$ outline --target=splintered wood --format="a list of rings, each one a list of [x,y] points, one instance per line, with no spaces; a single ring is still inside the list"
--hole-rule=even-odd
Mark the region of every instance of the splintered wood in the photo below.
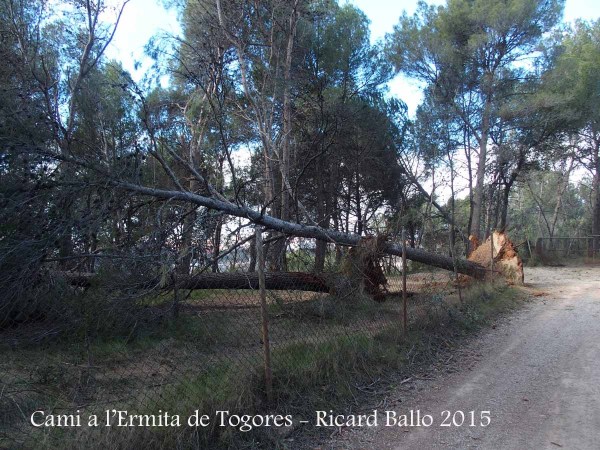
[[[474,249],[468,258],[469,261],[475,262],[485,267],[489,271],[486,277],[489,279],[492,274],[492,267],[494,271],[493,276],[498,277],[500,274],[509,284],[524,285],[524,280],[523,263],[517,252],[513,243],[504,232],[494,231],[492,235],[483,243]],[[493,252],[493,261],[492,258],[492,250]]]
[[[365,236],[360,239],[359,244],[348,251],[342,265],[342,273],[354,284],[358,283],[361,286],[352,286],[353,290],[359,287],[376,301],[381,302],[385,301],[387,290],[387,279],[381,267],[380,261],[383,254],[382,248],[386,240],[386,236]]]

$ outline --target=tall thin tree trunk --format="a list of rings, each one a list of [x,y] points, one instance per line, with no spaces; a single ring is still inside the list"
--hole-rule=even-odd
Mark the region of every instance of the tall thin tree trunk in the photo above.
[[[317,223],[325,228],[329,228],[329,217],[327,203],[327,192],[325,184],[324,175],[322,170],[317,170]],[[327,249],[327,245],[326,241],[317,238],[316,242],[314,267],[313,270],[318,273],[324,270]],[[321,168],[324,166],[324,159],[322,157],[318,159]]]
[[[595,171],[592,182],[593,198],[592,225],[592,233],[593,237],[592,256],[595,256],[595,253],[598,252],[600,245],[600,174],[600,136],[596,136],[594,143],[593,166]]]
[[[505,184],[502,193],[501,208],[499,230],[505,230],[507,225],[508,213],[508,208],[509,200],[510,196],[511,184]]]
[[[250,245],[250,251],[249,249],[250,258],[248,270],[248,272],[252,273],[256,271],[257,256],[256,245],[256,235],[255,233],[252,240],[251,238]]]
[[[357,170],[356,175],[355,193],[356,209],[356,215],[357,219],[356,228],[356,233],[361,236],[363,232],[363,221],[361,203],[359,174]]]
[[[468,186],[469,194],[469,214],[467,231],[467,235],[472,235],[473,205],[473,181],[472,158],[472,153],[470,141],[470,134],[466,127],[464,132],[465,146],[465,155],[467,163]],[[468,249],[468,239],[467,244],[466,253],[468,254],[472,249]]]
[[[282,192],[281,199],[282,203],[281,216],[282,220],[289,220],[290,216],[290,205],[291,193],[288,189],[290,185],[289,181],[290,177],[291,143],[292,122],[291,105],[291,75],[292,57],[298,17],[298,6],[299,0],[295,0],[292,11],[290,15],[284,72],[283,103],[283,142],[280,166],[282,181]]]
[[[485,101],[482,123],[481,135],[479,141],[479,154],[476,178],[476,183],[473,195],[473,203],[472,208],[473,218],[471,230],[471,234],[475,236],[480,241],[482,228],[481,222],[483,210],[484,188],[484,184],[486,168],[487,150],[488,138],[489,134],[490,116],[491,101],[488,95]]]
[[[213,260],[211,269],[213,273],[217,273],[219,270],[219,263],[218,258],[220,251],[221,244],[222,226],[222,216],[218,217],[213,239],[213,253],[212,258]]]
[[[570,174],[572,170],[574,162],[573,158],[564,174],[561,174],[561,178],[557,184],[557,198],[553,214],[553,217],[551,222],[550,237],[553,238],[556,230],[556,227],[562,206],[563,197],[565,192],[569,186]]]

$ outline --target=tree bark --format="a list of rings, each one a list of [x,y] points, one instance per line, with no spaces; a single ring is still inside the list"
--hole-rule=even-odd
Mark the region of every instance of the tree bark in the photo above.
[[[250,243],[250,258],[248,270],[251,273],[256,271],[257,254],[256,249],[256,236],[255,233]]]
[[[262,225],[273,230],[293,236],[320,239],[348,246],[355,246],[359,244],[361,237],[355,234],[338,232],[313,225],[306,225],[284,221],[255,210],[229,202],[189,192],[158,189],[122,182],[113,182],[116,187],[140,194],[167,200],[178,200],[221,211],[232,216],[245,218],[256,224]],[[406,255],[408,259],[452,271],[454,267],[452,258],[432,253],[419,249],[408,248]],[[457,261],[457,272],[478,278],[483,278],[486,270],[478,264],[461,259]],[[402,256],[402,246],[386,242],[382,247],[382,251],[387,254]]]
[[[210,289],[237,290],[257,290],[259,286],[259,276],[257,272],[251,273],[214,273],[206,272],[200,274],[185,276],[178,276],[175,281],[162,286],[162,289],[172,289],[172,288],[193,290]],[[266,290],[294,290],[314,292],[331,292],[335,284],[333,276],[328,277],[311,273],[299,272],[265,272]],[[60,275],[68,280],[70,284],[80,287],[90,287],[92,278],[96,275],[91,273],[77,274],[64,272]],[[160,280],[155,278],[144,281],[141,285],[151,288],[159,285]]]
[[[467,229],[467,235],[473,234],[472,233],[473,205],[474,205],[473,186],[472,155],[470,139],[471,139],[470,134],[467,127],[465,127],[464,135],[465,145],[465,156],[467,164],[468,181],[469,197],[469,215]],[[466,244],[467,242],[466,254],[468,254],[474,250],[474,248],[470,248],[472,242],[467,237]]]
[[[499,229],[503,231],[507,228],[508,211],[508,207],[510,196],[510,192],[512,185],[508,183],[504,185],[502,192],[501,208],[500,221]]]
[[[360,236],[363,232],[363,225],[361,205],[360,188],[360,180],[358,171],[356,172],[356,176],[355,193],[354,191],[356,206],[356,216],[357,220],[356,225],[356,233]]]
[[[317,217],[317,223],[324,228],[329,228],[330,221],[330,217],[328,205],[328,194],[324,178],[325,178],[322,170],[317,170],[317,197],[316,201]],[[324,271],[327,249],[327,243],[322,240],[317,240],[315,250],[315,259],[313,271],[319,273]],[[319,163],[323,168],[324,164],[324,157],[322,156],[318,158]]]
[[[550,233],[550,237],[553,238],[556,230],[556,226],[558,222],[559,217],[562,206],[563,197],[569,185],[570,176],[574,163],[574,159],[572,159],[564,175],[562,173],[557,185],[557,198],[552,219]]]
[[[594,199],[592,215],[592,234],[593,236],[592,241],[593,243],[591,256],[595,256],[595,253],[598,252],[600,241],[600,166],[600,138],[596,138],[594,141],[593,168],[594,168],[593,183],[592,189],[594,194]]]
[[[221,251],[221,245],[222,223],[222,218],[217,216],[216,223],[213,239],[213,255],[212,253],[213,263],[211,269],[213,273],[217,273],[219,270],[218,256]]]
[[[258,289],[258,273],[205,273],[189,277],[183,280],[178,280],[177,285],[178,289],[233,289],[240,290],[249,289],[253,290]],[[310,273],[300,272],[265,272],[266,289],[271,290],[297,290],[315,292],[330,292],[331,288],[330,284],[326,278],[322,276]]]
[[[479,157],[476,178],[476,185],[473,194],[472,213],[473,217],[471,229],[470,233],[475,236],[478,240],[481,240],[481,226],[482,210],[484,194],[484,182],[486,165],[487,153],[488,129],[489,119],[487,111],[489,101],[486,101],[486,107],[484,113],[482,124],[481,137],[479,140]]]
[[[298,8],[299,0],[295,0],[289,19],[289,24],[284,73],[283,104],[283,142],[280,166],[282,181],[282,205],[281,218],[284,220],[290,220],[290,199],[292,194],[286,185],[289,184],[290,171],[291,151],[292,116],[291,93],[291,74],[293,50],[297,24],[299,13]]]

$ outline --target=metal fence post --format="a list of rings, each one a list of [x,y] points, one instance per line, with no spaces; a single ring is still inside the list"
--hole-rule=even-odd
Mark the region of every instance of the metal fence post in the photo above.
[[[258,261],[258,272],[261,314],[262,322],[262,336],[264,360],[265,390],[268,403],[272,404],[272,376],[270,352],[269,325],[268,313],[266,299],[265,266],[265,258],[263,246],[262,231],[262,227],[257,226],[255,230],[256,236],[256,252]]]
[[[403,310],[403,334],[406,339],[408,331],[407,328],[407,276],[406,247],[406,240],[405,231],[403,228],[402,233],[402,288]]]

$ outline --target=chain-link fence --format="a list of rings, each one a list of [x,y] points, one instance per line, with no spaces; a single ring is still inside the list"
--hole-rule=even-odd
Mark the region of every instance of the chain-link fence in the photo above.
[[[364,254],[328,243],[319,245],[313,240],[265,234],[262,244],[254,236],[246,237],[188,276],[175,273],[172,266],[149,278],[144,266],[125,260],[116,265],[104,259],[97,264],[95,273],[62,273],[53,269],[44,273],[45,292],[40,290],[38,301],[28,303],[20,313],[2,322],[0,373],[0,445],[9,448],[95,448],[130,448],[142,442],[149,447],[165,447],[164,433],[172,433],[171,441],[183,448],[206,448],[214,438],[228,443],[223,433],[189,426],[188,418],[196,411],[212,414],[216,411],[293,410],[299,398],[279,394],[276,405],[269,404],[272,388],[284,393],[294,391],[292,374],[322,363],[332,353],[362,345],[378,335],[391,332],[401,336],[403,325],[403,264],[401,258],[372,253],[367,258],[378,267],[365,263]],[[406,289],[408,327],[425,326],[426,316],[457,292],[454,274],[409,262]],[[283,266],[276,267],[281,260],[277,248],[284,248]],[[240,404],[241,397],[254,399],[252,405]],[[170,422],[177,413],[181,423]],[[228,432],[240,432],[234,425]]]
[[[600,251],[600,236],[589,235],[587,236],[564,236],[548,238],[538,238],[535,245],[535,255],[544,262],[549,263],[560,263],[562,259],[585,258],[597,258]]]

